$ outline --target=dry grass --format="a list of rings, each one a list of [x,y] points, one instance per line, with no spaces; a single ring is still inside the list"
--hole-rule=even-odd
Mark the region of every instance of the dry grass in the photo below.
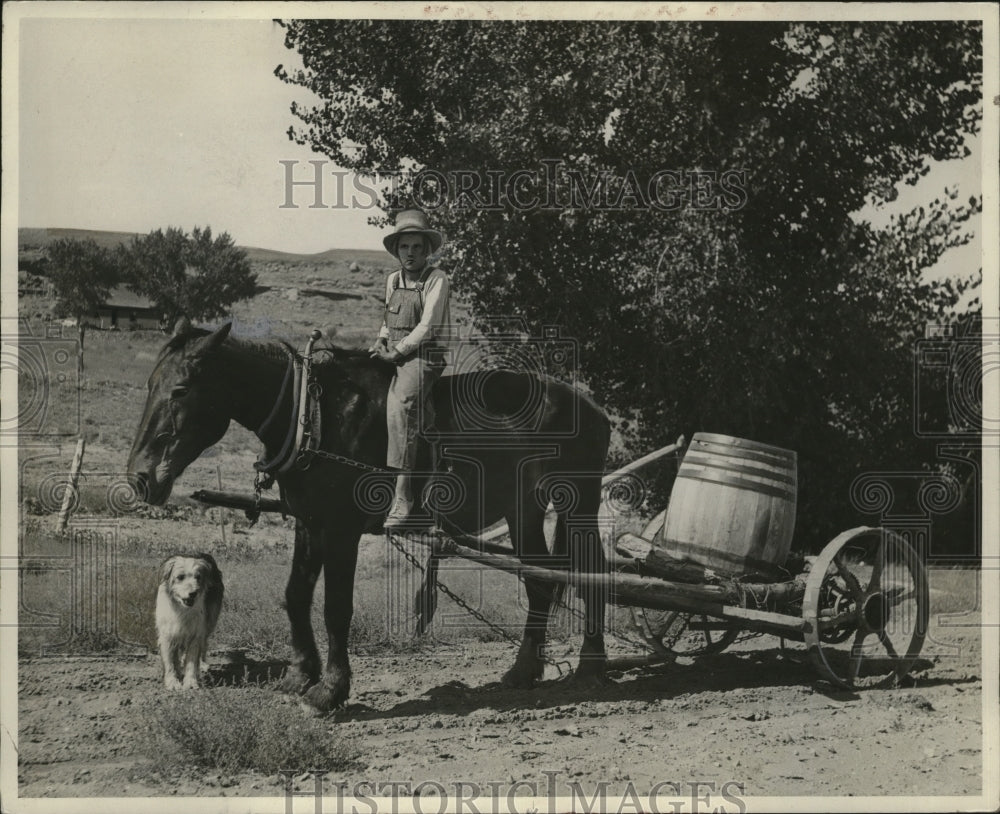
[[[300,770],[305,767],[335,771],[349,766],[357,759],[358,749],[338,736],[322,720],[308,716],[295,702],[258,687],[206,689],[198,693],[176,693],[156,697],[140,714],[145,719],[143,751],[161,768],[189,766],[226,772],[255,771],[271,775],[286,769]]]
[[[291,558],[288,547],[214,543],[184,544],[172,536],[143,543],[132,538],[118,546],[113,574],[94,578],[94,564],[86,565],[88,584],[98,588],[86,596],[88,608],[101,607],[106,630],[99,635],[77,621],[82,607],[72,599],[73,542],[33,527],[24,537],[25,566],[22,570],[22,607],[19,649],[23,655],[58,652],[105,654],[144,647],[155,653],[156,638],[153,611],[160,562],[169,554],[208,551],[218,560],[225,582],[224,610],[211,644],[212,649],[242,649],[259,658],[288,659],[291,655],[287,617],[282,607]],[[356,578],[355,605],[350,644],[355,653],[377,654],[424,646],[414,640],[414,597],[423,577],[379,536],[363,537]],[[504,641],[502,630],[519,639],[528,605],[523,587],[515,576],[456,559],[443,561],[439,580],[496,627],[474,618],[445,595],[440,593],[431,638],[448,642]],[[578,643],[579,621],[563,609],[556,609],[550,629],[553,640]],[[323,613],[324,580],[321,576],[316,588],[312,620],[321,648],[325,643]],[[610,608],[609,616],[616,629],[627,630],[626,622],[614,622],[626,612]],[[147,523],[178,531],[189,524],[163,520]],[[568,603],[579,611],[581,604],[571,597]],[[422,559],[427,556],[416,546],[413,551]]]

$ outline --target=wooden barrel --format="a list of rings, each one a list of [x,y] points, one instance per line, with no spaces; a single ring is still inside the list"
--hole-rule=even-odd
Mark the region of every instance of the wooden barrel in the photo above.
[[[689,559],[724,575],[735,576],[752,572],[776,577],[788,554],[794,530],[797,488],[796,452],[739,438],[705,433],[694,435],[681,464],[671,494],[660,543],[671,556]]]

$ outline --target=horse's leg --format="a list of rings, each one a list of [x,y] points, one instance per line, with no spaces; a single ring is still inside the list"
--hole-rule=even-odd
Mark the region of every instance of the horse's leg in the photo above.
[[[545,662],[542,657],[550,608],[554,589],[553,584],[525,576],[524,583],[528,600],[528,612],[521,646],[513,666],[503,675],[502,682],[505,686],[513,688],[528,688],[543,676]],[[515,550],[522,561],[530,564],[532,557],[541,557],[548,553],[544,537],[544,509],[538,507],[534,497],[528,497],[520,502],[520,515],[517,508],[507,514],[507,520]]]
[[[310,615],[314,590],[323,562],[323,556],[320,526],[316,523],[297,520],[295,526],[295,541],[292,567],[285,594],[285,604],[290,623],[293,654],[292,664],[279,684],[280,690],[291,693],[301,693],[320,679],[320,660],[313,633]]]
[[[340,527],[339,523],[334,527],[328,526],[323,529],[323,544],[325,599],[324,615],[328,636],[328,656],[326,666],[320,681],[308,690],[305,697],[308,703],[319,710],[326,711],[344,704],[349,696],[351,673],[348,652],[348,640],[353,610],[353,593],[359,541],[361,530],[350,523]]]
[[[569,545],[571,569],[575,572],[599,575],[607,574],[608,569],[597,521],[600,504],[600,484],[596,478],[580,479],[577,483],[580,500],[574,512],[572,527],[565,530],[569,535]],[[584,632],[579,664],[573,680],[587,684],[598,684],[604,681],[607,658],[603,634],[608,589],[602,584],[583,586],[580,592],[585,606]],[[565,523],[564,517],[560,514],[559,523]]]

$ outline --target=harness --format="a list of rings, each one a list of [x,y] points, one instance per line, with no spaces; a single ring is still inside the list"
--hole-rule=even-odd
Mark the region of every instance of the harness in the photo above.
[[[287,395],[291,383],[292,400],[289,424],[280,450],[268,460],[263,451],[254,464],[255,473],[254,486],[255,508],[246,512],[252,524],[259,518],[261,492],[272,487],[278,476],[296,468],[303,471],[309,468],[313,458],[318,458],[367,472],[382,474],[394,474],[397,470],[387,467],[378,467],[337,453],[321,450],[322,428],[320,398],[324,390],[313,374],[314,343],[322,336],[320,330],[313,330],[303,353],[299,354],[283,344],[288,361],[280,390],[271,410],[256,432],[259,438],[275,422]]]

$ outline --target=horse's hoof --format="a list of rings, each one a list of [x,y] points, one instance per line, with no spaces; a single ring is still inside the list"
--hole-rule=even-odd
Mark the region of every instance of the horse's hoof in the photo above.
[[[580,665],[577,669],[570,677],[570,681],[575,687],[587,689],[597,689],[608,685],[609,681],[604,670],[604,665],[589,667],[585,665]]]
[[[311,678],[306,674],[296,668],[289,668],[284,677],[277,682],[277,687],[280,692],[293,695],[302,695],[312,685],[316,684],[317,679]]]
[[[534,687],[537,680],[542,677],[541,671],[535,668],[528,668],[515,664],[512,668],[505,673],[501,680],[502,685],[506,688],[511,689],[530,689]]]
[[[607,686],[609,681],[606,675],[594,673],[581,675],[575,674],[570,678],[574,686],[590,689],[595,689]]]
[[[334,686],[322,681],[307,689],[304,695],[304,700],[312,707],[322,712],[327,712],[340,707],[345,704],[349,695],[349,681],[338,681]]]

